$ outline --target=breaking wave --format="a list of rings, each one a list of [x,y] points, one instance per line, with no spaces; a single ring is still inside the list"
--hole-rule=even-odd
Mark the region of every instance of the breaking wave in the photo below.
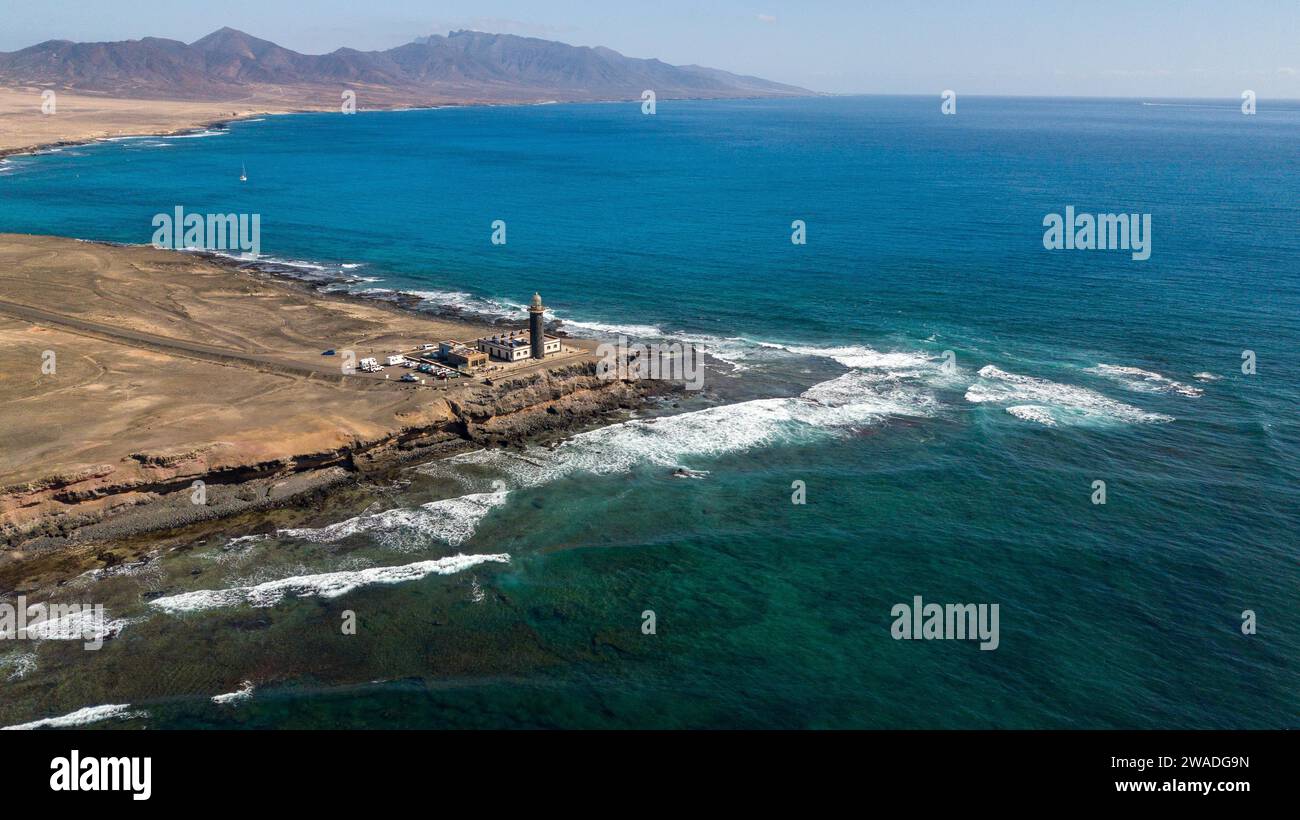
[[[384,546],[402,551],[426,548],[432,538],[458,547],[472,536],[481,520],[494,508],[506,502],[507,492],[503,489],[489,493],[479,493],[427,503],[413,508],[399,508],[358,516],[320,528],[288,529],[278,531],[278,535],[300,538],[316,542],[331,542],[364,532]]]
[[[664,417],[631,420],[579,434],[552,448],[532,445],[522,453],[498,449],[475,451],[418,468],[425,474],[455,477],[463,465],[481,465],[503,472],[518,486],[536,486],[576,473],[611,474],[643,465],[677,468],[686,466],[683,461],[708,458],[781,443],[799,443],[882,422],[889,417],[928,417],[938,413],[938,402],[926,386],[892,375],[852,371],[813,386],[798,397],[758,399]]]
[[[299,598],[312,597],[336,598],[361,587],[378,584],[391,585],[420,579],[432,574],[449,575],[487,562],[510,563],[509,554],[489,554],[471,555],[459,554],[450,557],[398,566],[381,567],[290,577],[255,585],[213,590],[201,590],[158,598],[149,602],[150,606],[172,614],[244,605],[262,608],[274,606],[288,596]]]
[[[233,692],[215,695],[211,697],[211,702],[219,705],[236,704],[251,698],[255,687],[251,681],[242,681],[239,689]]]
[[[993,365],[987,365],[978,372],[980,380],[968,388],[964,398],[971,403],[1005,404],[1007,412],[1018,418],[1050,426],[1097,422],[1150,423],[1173,421],[1171,416],[1147,411],[1109,398],[1088,388],[1062,384],[1039,378],[1005,372]]]
[[[583,331],[589,334],[602,335],[621,335],[636,338],[666,338],[667,334],[660,328],[654,325],[636,324],[619,324],[577,320],[570,318],[554,317],[559,318],[564,329],[571,330]],[[585,335],[581,332],[574,335]]]
[[[797,355],[829,358],[848,368],[855,369],[914,369],[934,367],[934,360],[922,352],[882,352],[866,346],[858,345],[824,347],[766,342],[758,342],[762,347],[780,350]]]
[[[110,719],[128,719],[148,717],[148,713],[140,710],[132,710],[129,704],[107,704],[97,706],[85,707],[69,714],[57,717],[40,719],[22,724],[0,727],[0,730],[29,730],[43,728],[65,728],[88,725]]]
[[[115,637],[128,626],[138,621],[138,619],[106,619],[101,611],[97,611],[90,606],[75,611],[48,618],[29,624],[14,633],[0,633],[0,637],[34,640],[96,641]]]
[[[156,138],[168,140],[181,139],[197,139],[223,135],[229,133],[224,127],[219,129],[206,129],[189,133],[185,133],[162,135],[157,135]]]
[[[407,290],[403,293],[420,298],[424,303],[424,307],[432,307],[452,311],[459,314],[486,319],[492,321],[499,319],[513,319],[518,321],[524,318],[525,305],[477,296],[466,292],[433,290]]]
[[[1204,393],[1203,389],[1181,383],[1158,373],[1133,367],[1100,364],[1094,368],[1087,368],[1087,372],[1095,373],[1109,378],[1127,388],[1138,392],[1173,393],[1189,397],[1201,397]]]

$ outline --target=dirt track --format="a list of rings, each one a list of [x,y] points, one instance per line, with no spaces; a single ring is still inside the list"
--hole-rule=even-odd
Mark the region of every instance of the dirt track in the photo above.
[[[339,382],[345,381],[341,372],[336,368],[315,368],[269,356],[242,353],[210,345],[199,344],[68,317],[29,306],[0,301],[0,314],[107,341],[156,351],[162,353],[230,365],[243,366],[263,372],[290,374]]]
[[[119,247],[58,238],[0,234],[0,485],[77,471],[104,464],[120,465],[127,454],[162,454],[200,450],[214,463],[244,463],[332,449],[445,415],[444,390],[420,389],[362,375],[342,376],[338,358],[319,355],[328,348],[356,350],[357,356],[381,355],[439,339],[472,337],[481,327],[434,320],[354,300],[328,297],[189,255],[143,247]],[[46,352],[56,354],[55,373],[41,368]]]

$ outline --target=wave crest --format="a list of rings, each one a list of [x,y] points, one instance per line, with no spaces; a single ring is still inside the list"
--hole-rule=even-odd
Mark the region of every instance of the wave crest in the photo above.
[[[1096,422],[1155,423],[1172,421],[1174,417],[1147,411],[1109,398],[1091,389],[1058,383],[1045,379],[1006,372],[993,365],[987,365],[978,372],[980,380],[968,388],[964,398],[971,403],[1005,404],[1008,413],[1022,419],[1052,425]]]
[[[403,565],[290,577],[255,585],[212,590],[200,590],[159,598],[149,602],[150,606],[172,614],[236,606],[245,604],[260,608],[275,606],[287,596],[336,598],[361,587],[379,584],[389,585],[416,580],[432,574],[453,574],[484,563],[510,563],[509,554],[487,554],[471,555],[459,554],[451,557]]]

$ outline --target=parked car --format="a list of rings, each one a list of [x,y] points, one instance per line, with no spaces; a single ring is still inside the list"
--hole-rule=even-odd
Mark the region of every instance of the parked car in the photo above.
[[[328,349],[323,351],[321,355],[326,356],[332,356],[336,355],[336,351],[333,349]]]
[[[403,382],[419,382],[418,378],[412,373],[407,373],[402,376],[400,380]]]

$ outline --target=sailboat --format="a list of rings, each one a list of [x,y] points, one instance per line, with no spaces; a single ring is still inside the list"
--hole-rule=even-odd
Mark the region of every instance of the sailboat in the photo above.
[[[241,163],[241,169],[240,182],[246,182],[247,180],[246,168],[244,164]]]

